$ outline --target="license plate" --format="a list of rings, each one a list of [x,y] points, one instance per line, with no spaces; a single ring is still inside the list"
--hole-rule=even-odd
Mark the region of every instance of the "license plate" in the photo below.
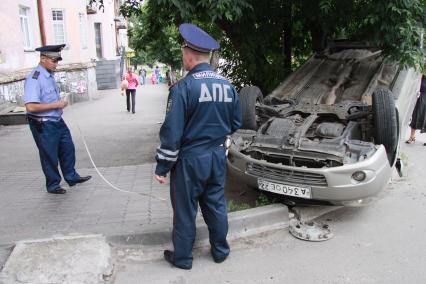
[[[296,186],[286,185],[268,181],[263,179],[258,179],[258,188],[261,190],[267,191],[279,194],[285,195],[302,198],[309,199],[311,198],[311,190],[309,187],[301,186]]]

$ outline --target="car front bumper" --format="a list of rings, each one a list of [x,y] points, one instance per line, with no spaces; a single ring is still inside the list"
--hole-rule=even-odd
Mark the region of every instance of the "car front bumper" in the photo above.
[[[271,163],[261,160],[254,159],[241,153],[235,148],[231,147],[228,158],[228,163],[229,169],[247,184],[258,189],[258,177],[273,182],[287,185],[311,187],[311,200],[327,201],[333,204],[354,206],[374,197],[388,184],[391,176],[391,167],[389,164],[385,149],[381,144],[375,153],[367,159],[353,164],[349,164],[341,166],[328,168],[318,168],[294,167]],[[365,180],[358,182],[352,178],[353,172],[362,171],[366,174]]]

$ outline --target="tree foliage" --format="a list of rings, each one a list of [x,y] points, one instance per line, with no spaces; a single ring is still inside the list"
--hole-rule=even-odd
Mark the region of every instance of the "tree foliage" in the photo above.
[[[129,44],[139,54],[145,54],[146,63],[152,63],[156,61],[160,61],[173,67],[174,68],[179,68],[181,64],[179,37],[179,33],[176,25],[171,25],[170,23],[166,22],[164,18],[155,20],[159,22],[154,29],[150,22],[151,20],[149,16],[152,15],[149,5],[142,8],[140,13],[137,15],[132,15],[130,18],[131,26],[128,31],[130,38]]]
[[[221,68],[236,85],[252,84],[257,85],[267,94],[294,69],[306,60],[313,52],[322,50],[330,39],[347,39],[367,42],[384,50],[385,54],[406,66],[415,67],[423,71],[425,52],[420,46],[420,40],[426,20],[426,0],[272,0],[266,1],[246,0],[126,0],[121,8],[122,14],[129,17],[135,26],[130,30],[131,46],[136,50],[145,52],[158,59],[177,67],[180,63],[178,25],[183,22],[191,22],[200,26],[221,41],[221,57],[225,59]]]

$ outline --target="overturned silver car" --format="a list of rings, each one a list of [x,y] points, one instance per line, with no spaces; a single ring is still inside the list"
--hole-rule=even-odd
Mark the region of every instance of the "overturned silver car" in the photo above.
[[[402,126],[408,123],[420,83],[420,76],[413,69],[403,69],[396,64],[385,59],[380,50],[360,45],[337,45],[311,57],[305,64],[291,75],[271,93],[264,98],[260,89],[254,86],[247,86],[241,89],[240,94],[243,116],[243,127],[232,135],[232,143],[228,157],[229,169],[247,184],[256,188],[284,196],[289,200],[298,201],[314,200],[339,205],[359,205],[366,204],[386,186],[390,179],[393,167],[397,162],[400,137]]]

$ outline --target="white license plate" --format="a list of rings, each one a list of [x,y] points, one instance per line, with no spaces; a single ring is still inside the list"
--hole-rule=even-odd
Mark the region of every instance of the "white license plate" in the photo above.
[[[261,190],[267,191],[279,194],[308,199],[311,199],[311,190],[309,187],[299,186],[294,186],[286,185],[268,181],[263,179],[258,179],[258,188]]]

